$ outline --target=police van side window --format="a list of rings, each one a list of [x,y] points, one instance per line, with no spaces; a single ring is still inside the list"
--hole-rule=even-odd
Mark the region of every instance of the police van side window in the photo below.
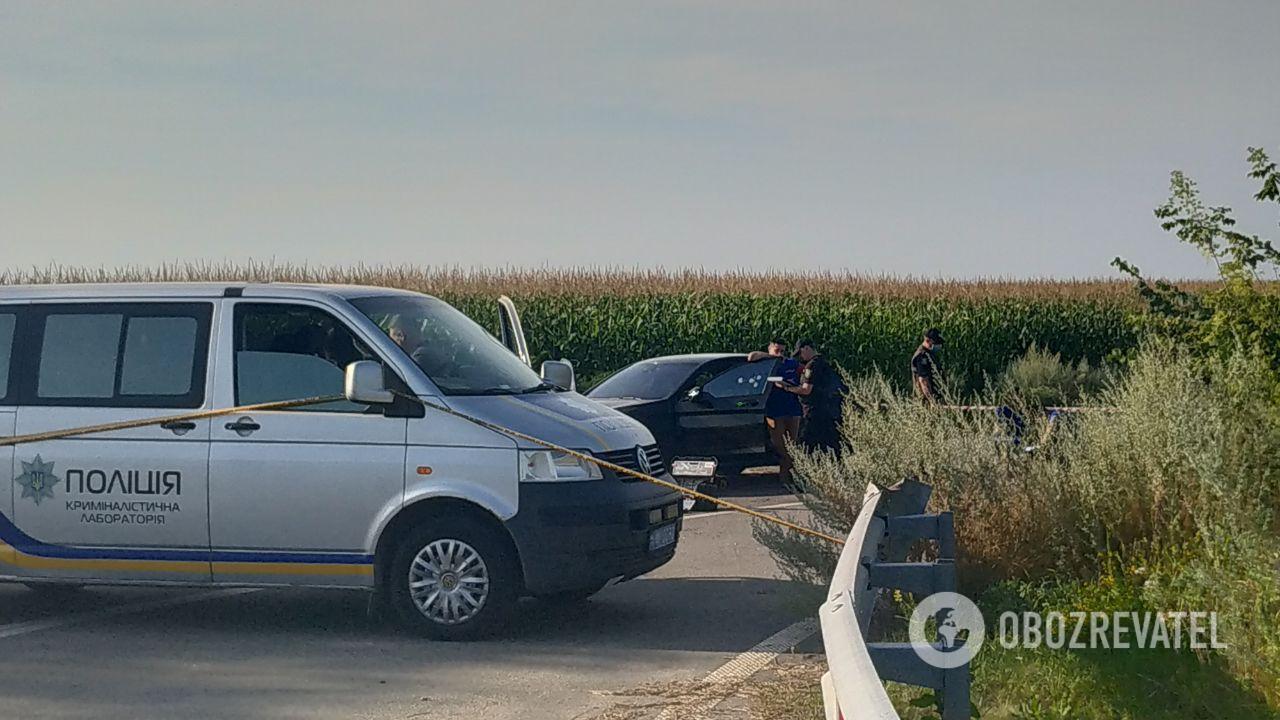
[[[16,324],[16,315],[12,313],[6,313],[0,312],[0,401],[7,400],[10,393],[10,387],[9,378],[11,363],[13,343]]]
[[[346,365],[359,360],[377,358],[340,321],[322,310],[306,306],[268,303],[238,303],[235,309],[235,371],[236,405],[244,405],[342,394]],[[333,402],[299,408],[298,411],[366,412],[369,407],[338,399]]]
[[[38,397],[49,399],[85,398],[90,399],[111,398],[115,392],[115,381],[123,316],[119,314],[53,314],[46,318],[38,375]]]
[[[35,363],[34,396],[26,400],[34,405],[197,408],[203,404],[211,304],[116,303],[95,305],[55,305],[34,307],[39,353]]]
[[[121,395],[184,395],[191,390],[192,379],[191,366],[195,356],[198,330],[196,319],[189,317],[133,317],[128,320],[121,370],[120,391]]]

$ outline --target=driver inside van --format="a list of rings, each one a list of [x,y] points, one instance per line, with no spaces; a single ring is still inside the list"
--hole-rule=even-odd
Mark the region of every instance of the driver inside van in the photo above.
[[[436,341],[433,347],[428,347],[428,341],[421,328],[419,322],[409,315],[396,315],[390,320],[386,331],[391,340],[403,349],[413,362],[431,375],[448,375],[455,369],[456,363],[453,358],[454,353],[445,352],[446,348]]]
[[[396,316],[390,323],[387,331],[388,337],[413,358],[414,353],[422,348],[424,341],[421,333],[415,324],[401,316]]]

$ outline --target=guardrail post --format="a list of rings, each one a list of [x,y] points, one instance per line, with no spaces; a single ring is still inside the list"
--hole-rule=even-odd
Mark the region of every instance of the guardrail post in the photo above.
[[[936,537],[938,544],[938,558],[956,559],[954,524],[952,512],[947,512],[938,513],[938,533]]]
[[[942,720],[969,720],[971,707],[970,690],[971,678],[968,664],[959,667],[946,670],[942,672],[942,687],[936,691],[941,701],[941,712]]]
[[[889,488],[883,497],[877,511],[882,516],[895,516],[917,514],[924,512],[932,492],[931,487],[913,478],[908,478]]]
[[[828,603],[823,606],[823,630],[831,671],[823,689],[830,718],[834,709],[851,718],[869,703],[879,709],[867,712],[868,717],[897,718],[883,690],[883,679],[932,688],[938,697],[943,720],[968,720],[970,713],[970,674],[968,665],[944,670],[926,663],[910,643],[865,643],[871,610],[877,596],[876,589],[897,589],[923,597],[941,592],[956,592],[954,519],[951,513],[925,514],[932,488],[914,479],[907,479],[887,491],[868,486],[867,496],[876,500],[862,509],[841,558]],[[923,540],[936,542],[937,558],[931,562],[905,562],[913,545]],[[847,650],[851,643],[855,652],[851,655]]]
[[[937,544],[937,554],[939,558],[955,558],[955,548],[953,518],[949,511],[936,514],[913,514],[885,517],[887,538],[884,544],[884,560],[900,560],[905,558],[912,545],[922,539],[935,540]]]
[[[940,705],[942,720],[968,720],[970,713],[970,679],[969,666],[966,664],[959,667],[943,670],[941,674],[941,683],[934,689],[941,701]],[[937,564],[939,573],[936,592],[955,592],[957,588],[957,580],[954,561],[954,536],[950,513],[945,513],[945,523],[943,516],[939,514],[939,527],[946,531],[940,534],[939,541],[940,555],[944,544],[950,548],[949,557],[940,557]],[[940,614],[937,620],[939,627],[944,619]]]

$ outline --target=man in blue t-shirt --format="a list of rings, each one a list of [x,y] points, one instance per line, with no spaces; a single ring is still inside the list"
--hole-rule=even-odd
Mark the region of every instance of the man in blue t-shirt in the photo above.
[[[792,459],[787,447],[788,440],[794,443],[798,439],[802,409],[800,401],[796,395],[774,388],[766,400],[765,418],[771,442],[779,457],[779,478],[786,486],[791,484]],[[748,363],[771,358],[779,359],[773,374],[782,377],[784,384],[799,384],[800,361],[786,356],[787,344],[782,338],[775,338],[769,344],[766,352],[756,351],[747,355]]]

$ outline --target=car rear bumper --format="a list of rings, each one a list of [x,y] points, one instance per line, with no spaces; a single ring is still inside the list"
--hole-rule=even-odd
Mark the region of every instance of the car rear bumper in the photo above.
[[[554,483],[524,483],[520,485],[518,513],[506,523],[519,551],[527,591],[534,595],[593,588],[614,579],[631,579],[663,565],[674,556],[682,523],[680,494],[646,482],[623,482],[614,476],[598,481]],[[676,524],[676,542],[653,551],[649,551],[649,536],[656,528]]]

